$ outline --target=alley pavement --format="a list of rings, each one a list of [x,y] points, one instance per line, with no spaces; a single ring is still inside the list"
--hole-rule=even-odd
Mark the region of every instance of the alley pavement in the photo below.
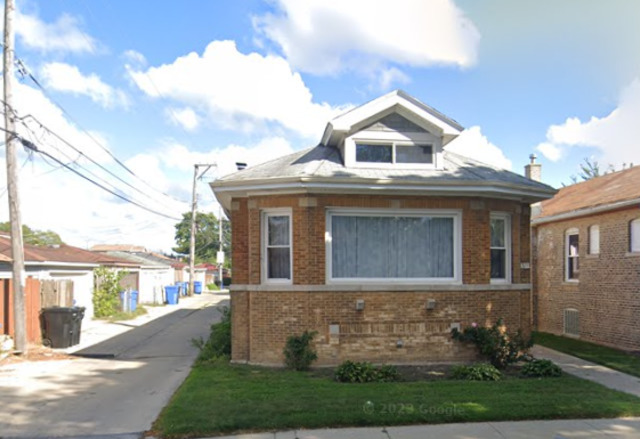
[[[114,323],[89,321],[82,334],[81,344],[68,350],[79,357],[57,361],[40,361],[8,364],[0,367],[0,438],[90,437],[97,439],[104,437],[136,438],[149,428],[177,388],[185,379],[198,352],[190,340],[196,338],[208,338],[211,323],[220,319],[219,307],[228,304],[228,295],[205,293],[181,299],[178,305],[148,309],[150,314],[131,321]]]

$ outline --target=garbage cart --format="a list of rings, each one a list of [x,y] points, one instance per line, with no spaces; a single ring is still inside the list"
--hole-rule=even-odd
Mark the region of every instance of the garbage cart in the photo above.
[[[84,316],[85,309],[76,307],[51,307],[42,310],[43,336],[43,345],[55,348],[66,348],[74,345],[80,342],[81,321]]]

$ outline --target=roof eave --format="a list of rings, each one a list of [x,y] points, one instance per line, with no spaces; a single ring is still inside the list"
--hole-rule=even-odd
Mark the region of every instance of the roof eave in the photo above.
[[[554,215],[539,217],[532,219],[532,225],[536,226],[537,225],[587,216],[635,206],[640,207],[640,197],[633,199],[584,208],[560,213]]]

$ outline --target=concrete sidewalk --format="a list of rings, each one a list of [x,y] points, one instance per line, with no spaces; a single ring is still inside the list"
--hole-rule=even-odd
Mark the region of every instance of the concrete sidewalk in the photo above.
[[[559,420],[551,421],[529,421],[451,424],[411,426],[356,428],[287,431],[272,433],[256,433],[233,436],[216,437],[215,439],[567,439],[576,438],[585,439],[589,438],[606,439],[640,439],[640,418],[625,418],[620,419]]]

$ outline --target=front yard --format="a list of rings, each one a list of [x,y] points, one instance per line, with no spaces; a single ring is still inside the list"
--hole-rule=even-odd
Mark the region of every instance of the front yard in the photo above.
[[[478,382],[446,380],[356,384],[337,383],[325,372],[293,372],[287,370],[235,365],[220,360],[210,364],[197,365],[153,426],[156,432],[166,437],[191,437],[226,434],[241,431],[265,431],[306,428],[464,422],[532,419],[595,418],[629,416],[640,416],[640,399],[567,375],[558,378],[530,379],[511,377],[495,382]]]

